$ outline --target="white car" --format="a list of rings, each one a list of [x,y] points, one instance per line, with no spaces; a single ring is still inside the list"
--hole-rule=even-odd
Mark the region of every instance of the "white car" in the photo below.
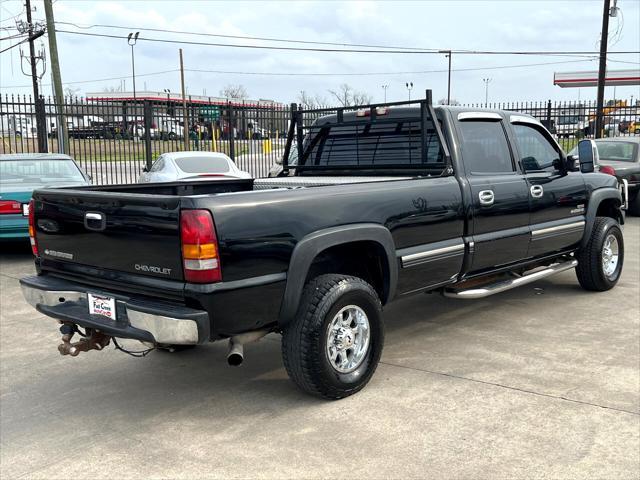
[[[162,154],[153,164],[149,170],[144,169],[137,183],[147,183],[204,180],[237,178],[244,179],[252,178],[248,172],[240,170],[228,156],[222,153],[196,151],[192,152],[171,152]]]

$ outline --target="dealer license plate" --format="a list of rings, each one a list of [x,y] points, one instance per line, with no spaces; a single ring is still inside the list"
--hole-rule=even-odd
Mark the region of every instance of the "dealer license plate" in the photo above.
[[[115,321],[116,319],[116,302],[114,298],[92,294],[88,292],[88,297],[89,313],[92,314],[101,315]]]
[[[23,205],[22,203],[22,212],[23,216],[29,216],[29,205],[28,203],[24,203]]]

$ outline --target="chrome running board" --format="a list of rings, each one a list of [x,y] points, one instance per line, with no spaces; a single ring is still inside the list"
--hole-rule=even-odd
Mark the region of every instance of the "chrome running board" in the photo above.
[[[575,268],[578,264],[577,260],[573,259],[565,262],[555,264],[541,270],[519,277],[506,280],[502,280],[476,288],[463,289],[457,290],[449,288],[444,291],[443,295],[450,298],[467,299],[475,299],[482,298],[525,285],[558,273]]]

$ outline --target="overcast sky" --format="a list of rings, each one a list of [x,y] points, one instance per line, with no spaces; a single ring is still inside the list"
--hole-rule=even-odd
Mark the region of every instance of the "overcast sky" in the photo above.
[[[549,51],[597,51],[601,24],[603,0],[470,1],[306,2],[132,1],[88,1],[58,0],[53,4],[56,20],[85,26],[98,23],[138,28],[154,28],[218,34],[270,37],[315,41],[385,45],[439,49]],[[422,95],[426,88],[433,89],[436,100],[446,96],[447,60],[443,55],[305,52],[247,49],[212,46],[183,45],[186,69],[287,74],[276,76],[186,71],[186,82],[190,94],[218,95],[225,83],[244,84],[251,99],[264,98],[285,102],[295,101],[301,90],[329,98],[328,90],[344,82],[373,96],[374,101],[383,101],[383,84],[388,85],[387,100],[406,100],[405,82],[414,82],[413,96]],[[480,55],[453,55],[452,97],[464,103],[484,101],[485,89],[483,78],[489,78],[489,101],[522,101],[595,99],[596,88],[562,89],[553,85],[553,72],[597,70],[597,61],[571,57]],[[121,86],[121,79],[99,80],[131,75],[130,51],[125,39],[100,38],[58,33],[58,42],[63,82],[90,82],[65,85],[83,94]],[[139,41],[135,48],[137,89],[180,91],[178,44]],[[610,50],[640,50],[640,0],[617,0],[623,15],[610,20]],[[0,54],[0,85],[2,93],[30,93],[30,79],[21,73],[18,47]],[[142,31],[141,37],[258,45],[301,46],[290,44]],[[0,3],[0,27],[15,27],[13,16],[24,12],[22,0],[5,0]],[[609,69],[638,68],[639,55],[611,55],[610,59],[636,63],[609,63]],[[130,31],[107,28],[80,29],[59,24],[57,29],[124,35]],[[640,87],[617,87],[617,98],[640,97]],[[44,7],[40,0],[32,0],[35,6],[34,19],[44,19]],[[552,62],[568,63],[517,68],[494,68]],[[43,79],[45,95],[51,93],[49,70]],[[15,30],[2,30],[0,38],[15,34]],[[331,75],[294,76],[298,73]],[[133,82],[128,78],[125,85],[129,91]],[[12,41],[3,41],[0,46],[5,49]],[[614,96],[610,86],[606,97]],[[165,74],[144,75],[170,70]]]

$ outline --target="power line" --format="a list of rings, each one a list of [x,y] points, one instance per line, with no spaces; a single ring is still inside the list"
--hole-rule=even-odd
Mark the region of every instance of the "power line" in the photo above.
[[[102,24],[80,25],[70,22],[64,22],[60,21],[55,23],[62,25],[70,25],[80,29],[103,28],[109,28],[126,30],[158,32],[162,33],[181,34],[196,36],[249,40],[269,41],[274,42],[291,43],[315,45],[326,45],[346,47],[378,48],[408,50],[431,50],[436,51],[439,49],[435,49],[416,47],[408,47],[380,45],[334,42],[326,42],[303,40],[285,39],[281,38],[235,35],[217,34],[153,28],[135,27],[116,25]]]
[[[339,76],[408,75],[415,75],[447,72],[448,70],[400,71],[388,72],[352,72],[330,73],[319,72],[314,73],[294,72],[262,72],[240,71],[197,69],[184,69],[188,72],[239,75],[266,76]],[[480,67],[473,67],[453,69],[453,72],[477,71],[522,68],[537,66],[590,62],[591,60],[586,59],[584,60],[574,60],[511,65]],[[131,75],[123,76],[66,82],[62,82],[66,85],[77,84],[96,83],[106,81],[128,79]],[[147,76],[153,76],[178,72],[180,69],[174,69],[135,75],[140,77]],[[0,89],[19,88],[23,88],[27,86],[23,85],[12,85],[10,86],[0,86]]]
[[[436,54],[440,55],[442,51],[430,50],[381,50],[352,49],[316,48],[258,45],[244,44],[246,45],[181,40],[163,39],[159,38],[139,37],[140,41],[175,44],[224,47],[251,49],[296,51],[319,52],[346,53],[411,54]],[[587,51],[490,51],[467,50],[451,50],[453,54],[492,55],[518,55],[580,57],[594,57],[599,52]],[[56,30],[60,33],[75,35],[107,38],[120,39],[125,39],[128,37],[119,35],[99,33],[80,32],[65,30]],[[640,51],[618,51],[609,53],[613,54],[638,54]]]
[[[0,49],[0,53],[3,53],[13,48],[29,41],[29,36],[21,41],[1,50]]]

